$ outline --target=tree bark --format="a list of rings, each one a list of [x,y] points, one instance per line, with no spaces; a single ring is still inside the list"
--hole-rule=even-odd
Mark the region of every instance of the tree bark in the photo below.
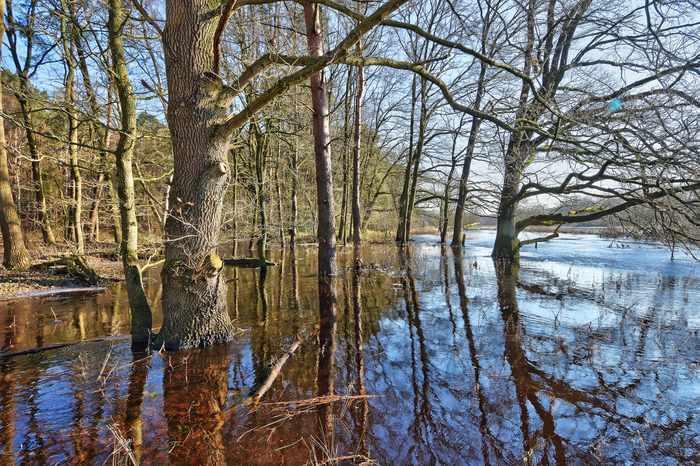
[[[55,238],[48,219],[43,178],[37,142],[35,137],[33,116],[32,115],[33,110],[30,98],[31,94],[29,79],[30,68],[32,64],[34,37],[34,27],[36,16],[36,9],[37,1],[33,0],[27,11],[26,27],[23,27],[22,34],[26,39],[24,43],[25,53],[25,60],[20,60],[12,1],[7,2],[7,23],[9,27],[7,33],[8,45],[15,67],[19,83],[19,89],[15,93],[19,103],[31,161],[33,186],[37,216],[37,220],[42,231],[42,236],[45,244],[50,245],[55,244]]]
[[[61,0],[63,13],[61,20],[61,32],[64,57],[67,70],[65,78],[65,93],[66,111],[68,118],[67,124],[68,142],[68,154],[69,170],[71,182],[70,187],[70,207],[68,211],[68,219],[69,239],[75,243],[75,247],[78,254],[84,254],[84,241],[81,218],[82,214],[82,180],[78,162],[78,120],[75,107],[75,63],[73,55],[73,48],[67,19],[70,9],[68,0]],[[71,30],[76,26],[70,25]]]
[[[481,119],[473,118],[471,128],[460,179],[459,190],[457,202],[455,209],[453,231],[451,246],[460,248],[463,243],[463,234],[464,212],[468,190],[467,188],[470,172],[471,163],[473,158],[476,142],[480,129],[481,123]],[[477,102],[481,100],[477,90]],[[479,108],[475,102],[475,108]]]
[[[139,266],[138,251],[138,228],[132,164],[136,132],[136,107],[135,98],[129,78],[122,37],[122,32],[127,19],[123,7],[123,0],[110,0],[108,21],[109,45],[112,56],[114,76],[113,80],[119,98],[121,126],[115,151],[117,183],[117,191],[119,199],[121,234],[120,252],[123,264],[131,317],[132,346],[141,347],[149,345],[151,338],[152,316],[150,307],[144,290],[141,270]]]
[[[361,239],[361,226],[360,189],[360,162],[361,142],[362,110],[364,91],[364,68],[360,65],[357,69],[357,86],[355,98],[354,129],[353,147],[352,212],[353,242],[354,246],[359,246]],[[362,53],[361,39],[357,45],[358,55]]]
[[[429,116],[429,112],[427,106],[427,82],[421,78],[420,101],[420,113],[418,137],[416,145],[416,149],[413,158],[413,170],[406,209],[405,236],[404,242],[410,239],[412,223],[412,217],[415,204],[415,200],[420,163],[423,151]]]
[[[520,185],[526,157],[521,152],[527,148],[521,145],[527,146],[527,142],[519,143],[512,141],[506,155],[504,182],[501,193],[498,212],[496,237],[492,253],[493,258],[516,260],[519,255],[519,248],[518,233],[515,222],[515,213],[517,206],[516,196]],[[518,138],[517,131],[512,137]]]
[[[413,147],[415,118],[416,96],[417,78],[415,74],[412,81],[411,96],[410,131],[409,132],[409,143],[406,166],[404,176],[402,193],[399,202],[399,219],[396,236],[395,240],[402,244],[406,242],[407,238],[406,230],[407,212],[407,208],[411,178],[414,152]]]
[[[344,103],[344,115],[343,138],[342,171],[343,175],[342,182],[341,209],[340,216],[340,222],[338,230],[337,240],[345,244],[347,240],[346,228],[347,218],[348,192],[348,161],[347,163],[349,149],[350,131],[351,87],[352,68],[348,66],[347,70],[347,74]]]
[[[222,83],[212,72],[216,67],[216,32],[222,13],[218,2],[207,0],[167,0],[166,5],[166,20],[163,37],[169,101],[167,115],[173,149],[174,171],[170,195],[170,209],[165,228],[165,262],[162,273],[164,322],[159,338],[167,349],[205,346],[231,340],[233,328],[227,309],[225,280],[221,276],[223,264],[217,253],[221,224],[223,201],[230,175],[227,160],[230,144],[228,132],[214,131],[227,118],[228,102],[220,98]]]
[[[12,194],[7,155],[5,148],[5,141],[4,118],[0,125],[0,229],[3,239],[3,265],[9,269],[26,269],[30,264],[30,259],[25,244],[20,220]],[[4,17],[5,5],[5,0],[0,0],[0,17]],[[2,90],[0,85],[0,113],[2,109]],[[0,26],[0,38],[4,32],[4,21]]]
[[[335,227],[330,142],[329,110],[326,89],[324,69],[312,74],[310,78],[313,115],[313,126],[316,175],[318,221],[317,234],[319,246],[318,255],[318,269],[319,277],[329,277],[335,274]],[[323,55],[323,39],[318,5],[312,2],[304,2],[304,14],[309,54],[314,57],[319,57]]]

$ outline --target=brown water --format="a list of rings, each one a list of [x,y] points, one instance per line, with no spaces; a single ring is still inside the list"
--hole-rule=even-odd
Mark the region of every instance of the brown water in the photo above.
[[[496,267],[488,256],[492,235],[479,232],[461,257],[442,250],[427,236],[403,251],[392,245],[369,245],[362,252],[365,269],[360,275],[352,272],[352,250],[339,251],[339,274],[320,308],[313,247],[274,253],[276,264],[263,277],[258,270],[229,269],[229,311],[244,331],[232,345],[175,354],[132,354],[129,343],[126,298],[120,284],[101,296],[63,301],[29,301],[0,306],[0,350],[16,352],[68,342],[85,341],[76,345],[0,359],[0,464],[306,464],[340,458],[348,464],[372,461],[381,464],[691,464],[700,460],[700,281],[697,263],[683,259],[671,262],[666,252],[654,245],[629,243],[629,248],[608,247],[608,242],[591,236],[572,236],[524,252],[520,270]],[[286,363],[256,410],[240,402],[269,378],[272,365],[300,335],[307,338]],[[148,283],[149,297],[157,304],[160,292],[155,275]],[[336,319],[318,319],[335,313]]]

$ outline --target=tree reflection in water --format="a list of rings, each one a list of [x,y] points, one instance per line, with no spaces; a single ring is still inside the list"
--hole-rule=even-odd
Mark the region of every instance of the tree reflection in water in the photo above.
[[[226,444],[222,432],[228,389],[227,381],[229,360],[229,347],[225,344],[206,349],[172,354],[167,356],[163,379],[164,403],[164,414],[166,418],[169,443],[169,459],[172,464],[193,464],[221,465],[226,464]]]
[[[284,259],[273,253],[277,268],[230,271],[226,278],[236,280],[229,307],[244,330],[236,343],[199,352],[132,354],[127,341],[110,339],[11,357],[0,356],[0,464],[112,463],[117,431],[141,463],[204,464],[298,464],[344,457],[347,463],[371,460],[381,464],[696,464],[700,450],[698,340],[696,325],[700,303],[700,281],[681,263],[632,269],[613,269],[523,258],[519,269],[468,249],[462,255],[436,246],[416,244],[405,247],[370,246],[362,248],[363,269],[355,268],[354,250],[342,250],[338,277],[319,283],[315,273],[315,250],[299,248],[288,251]],[[0,307],[2,351],[15,351],[129,332],[123,288],[117,286],[108,294],[84,300],[54,302],[45,307],[22,303]],[[267,387],[261,404],[249,410],[240,402],[274,371],[294,341],[303,341]],[[299,402],[331,395],[341,401],[307,405]]]

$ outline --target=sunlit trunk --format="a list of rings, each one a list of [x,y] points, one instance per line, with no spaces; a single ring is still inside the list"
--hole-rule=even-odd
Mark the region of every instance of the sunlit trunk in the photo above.
[[[67,118],[68,150],[68,164],[70,176],[70,205],[68,211],[68,238],[74,243],[77,254],[84,254],[84,239],[82,225],[82,178],[78,162],[78,118],[75,106],[75,71],[76,65],[73,55],[74,51],[70,34],[75,25],[69,25],[66,16],[70,10],[69,0],[62,0],[62,7],[64,14],[61,18],[61,31],[64,59],[66,65],[65,88],[65,98]]]
[[[170,209],[165,228],[165,263],[162,270],[164,322],[160,335],[163,344],[169,349],[204,346],[230,340],[233,328],[226,306],[226,284],[221,275],[223,264],[217,253],[219,242],[224,194],[230,177],[227,155],[229,151],[229,136],[213,130],[227,116],[228,106],[218,99],[221,81],[210,74],[215,65],[215,33],[220,17],[220,9],[213,15],[210,3],[199,0],[167,0],[166,5],[166,23],[163,36],[169,97],[167,117],[173,148],[174,172],[170,195]]]
[[[325,71],[321,70],[311,75],[310,79],[313,114],[313,127],[316,174],[318,222],[317,235],[319,245],[318,254],[318,272],[320,277],[328,277],[335,274],[335,225],[331,161],[329,111],[325,79]],[[306,26],[307,43],[310,55],[318,57],[323,55],[323,38],[318,5],[307,1],[304,5],[304,15]]]
[[[9,269],[25,269],[31,264],[25,244],[21,224],[12,193],[7,154],[5,147],[5,141],[4,118],[0,124],[0,229],[3,240],[3,265]],[[0,0],[0,16],[4,16],[5,4],[4,0]],[[4,36],[4,22],[0,24],[0,37]],[[0,89],[0,112],[2,108],[2,89]]]
[[[136,104],[128,73],[121,34],[122,29],[127,17],[124,13],[121,0],[110,0],[110,5],[108,25],[109,31],[109,44],[112,55],[114,72],[114,83],[120,102],[120,119],[121,123],[117,146],[114,152],[116,164],[117,189],[120,211],[121,241],[120,250],[124,271],[131,316],[132,345],[138,347],[149,345],[151,338],[152,317],[149,304],[144,290],[141,270],[139,266],[138,251],[138,226],[136,212],[136,202],[132,164],[136,131]]]
[[[353,149],[352,193],[352,214],[353,242],[355,246],[359,245],[361,241],[361,227],[360,192],[360,160],[361,142],[362,110],[364,91],[364,68],[360,66],[357,70],[357,86],[355,98],[354,126]],[[357,48],[360,55],[362,49],[360,40]]]

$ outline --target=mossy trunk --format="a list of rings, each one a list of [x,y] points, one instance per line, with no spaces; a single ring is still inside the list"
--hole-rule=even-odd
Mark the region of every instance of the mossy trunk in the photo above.
[[[121,126],[115,151],[117,191],[119,202],[121,237],[120,250],[124,271],[131,318],[132,347],[138,348],[149,345],[151,341],[152,313],[145,293],[138,256],[138,230],[132,162],[136,132],[136,114],[135,97],[129,80],[121,33],[126,18],[121,0],[110,0],[109,21],[109,43],[113,61],[114,83],[120,102],[120,116]]]

